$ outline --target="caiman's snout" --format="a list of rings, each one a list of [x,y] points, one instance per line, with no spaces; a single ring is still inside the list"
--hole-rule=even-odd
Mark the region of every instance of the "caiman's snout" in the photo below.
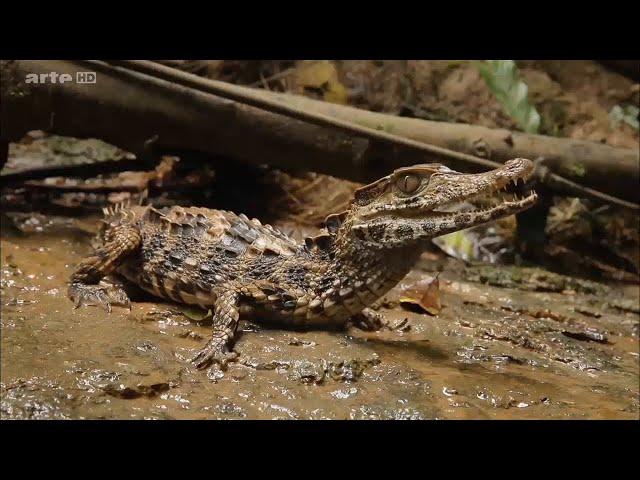
[[[508,161],[502,166],[493,170],[478,174],[460,176],[457,185],[455,177],[447,179],[451,191],[456,193],[434,208],[434,213],[442,213],[446,212],[455,216],[460,220],[459,227],[465,222],[464,228],[519,212],[532,206],[537,200],[537,194],[526,185],[533,173],[534,165],[529,159],[517,158]],[[488,208],[472,208],[473,203],[491,196],[499,198],[499,204]],[[460,210],[464,210],[464,215],[459,214]],[[461,220],[462,219],[468,220],[468,223]]]
[[[503,169],[517,172],[521,171],[530,174],[533,170],[533,162],[530,160],[522,158],[517,158],[515,159],[509,160],[499,169]]]
[[[534,170],[534,165],[532,161],[524,158],[517,158],[507,161],[504,165],[489,173],[495,172],[497,178],[497,182],[501,184],[500,179],[506,183],[503,185],[499,185],[499,189],[512,182],[518,183],[520,181],[525,182],[529,180]]]

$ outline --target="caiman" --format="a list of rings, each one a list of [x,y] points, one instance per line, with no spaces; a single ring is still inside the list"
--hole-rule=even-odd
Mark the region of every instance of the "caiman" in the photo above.
[[[325,231],[301,244],[271,226],[228,211],[176,206],[159,210],[149,206],[114,207],[106,210],[98,245],[93,254],[81,262],[71,277],[68,294],[76,305],[101,305],[111,312],[111,305],[130,306],[129,297],[119,285],[104,285],[103,277],[116,272],[153,295],[169,300],[213,309],[213,334],[207,345],[191,360],[199,369],[216,362],[223,366],[238,355],[231,349],[241,313],[258,322],[271,322],[293,328],[342,327],[355,317],[373,328],[384,326],[384,319],[368,307],[392,288],[410,271],[431,238],[474,226],[525,210],[536,202],[536,193],[523,187],[533,170],[532,161],[514,158],[495,170],[474,174],[461,174],[439,164],[425,164],[397,169],[393,173],[357,190],[347,211],[327,216]],[[459,207],[485,195],[500,196],[497,206],[460,211]]]

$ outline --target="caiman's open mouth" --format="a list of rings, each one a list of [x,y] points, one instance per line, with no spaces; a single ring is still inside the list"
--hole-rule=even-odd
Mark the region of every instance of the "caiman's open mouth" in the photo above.
[[[516,179],[501,189],[497,190],[488,190],[471,195],[471,196],[456,200],[440,206],[434,209],[432,213],[441,214],[444,216],[455,216],[460,213],[480,213],[491,216],[498,215],[502,216],[517,213],[532,206],[537,200],[537,194],[531,188],[526,186],[523,179]],[[498,200],[499,204],[495,206],[483,208],[475,208],[474,204],[484,201],[491,197]]]
[[[494,218],[502,217],[520,212],[534,205],[537,200],[537,194],[525,183],[531,175],[531,169],[524,169],[511,177],[506,176],[482,190],[464,197],[458,198],[435,208],[432,213],[444,217],[461,217],[468,218],[471,213],[470,223],[476,223],[471,220],[475,217]],[[494,205],[484,208],[478,207],[474,205],[485,203],[488,198],[493,199]]]

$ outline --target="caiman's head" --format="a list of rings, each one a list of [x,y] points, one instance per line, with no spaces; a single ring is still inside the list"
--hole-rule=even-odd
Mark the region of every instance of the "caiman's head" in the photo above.
[[[420,241],[474,226],[516,213],[531,207],[537,200],[536,192],[525,190],[525,182],[534,170],[532,162],[525,159],[515,159],[507,162],[500,168],[479,174],[464,174],[456,172],[440,164],[417,165],[396,170],[390,175],[357,190],[349,211],[344,214],[327,217],[327,226],[330,231],[340,228],[342,232],[371,247],[386,248],[415,244]],[[500,195],[499,205],[487,208],[463,208],[479,197]]]

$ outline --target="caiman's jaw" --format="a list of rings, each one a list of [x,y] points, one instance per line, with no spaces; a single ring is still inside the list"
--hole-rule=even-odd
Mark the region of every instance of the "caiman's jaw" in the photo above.
[[[381,248],[403,245],[471,227],[517,213],[534,205],[537,199],[536,193],[526,188],[525,184],[533,172],[533,163],[525,159],[516,159],[506,162],[501,168],[478,174],[461,174],[438,164],[418,165],[397,170],[392,174],[358,190],[351,211],[351,230],[358,239]],[[486,208],[476,208],[470,204],[483,197],[499,197],[499,204]]]
[[[461,187],[462,195],[455,199],[446,201],[425,212],[436,221],[441,218],[443,224],[452,222],[461,229],[468,228],[492,220],[520,212],[534,205],[537,199],[537,194],[525,185],[531,174],[533,167],[531,162],[520,159],[518,164],[506,164],[504,171],[498,169],[487,173],[489,177],[489,182],[482,178],[475,177],[479,191],[469,194],[465,192],[465,187]],[[492,197],[499,202],[496,206],[484,208],[475,208],[475,204]]]

